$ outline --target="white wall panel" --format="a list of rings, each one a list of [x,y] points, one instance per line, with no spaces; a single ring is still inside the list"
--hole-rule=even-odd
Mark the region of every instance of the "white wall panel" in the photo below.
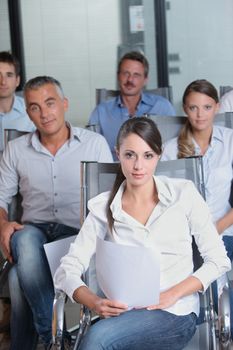
[[[233,31],[233,0],[227,0],[222,1],[216,0],[195,0],[191,1],[183,0],[170,0],[170,10],[167,11],[168,52],[171,54],[177,53],[181,60],[168,63],[170,67],[178,67],[181,73],[175,74],[170,74],[170,85],[173,86],[175,106],[178,113],[183,113],[181,106],[181,100],[185,87],[192,81],[198,79],[207,79],[215,85],[217,89],[222,85],[233,85],[233,47],[232,43]]]
[[[0,3],[0,51],[10,51],[11,47],[10,38],[10,32],[8,14],[8,1],[6,0],[1,0]]]
[[[26,76],[29,79],[37,75],[51,75],[58,79],[62,83],[65,93],[70,101],[70,108],[67,117],[75,125],[85,125],[91,112],[95,105],[95,88],[102,87],[114,88],[116,85],[116,74],[117,46],[120,41],[120,31],[119,8],[118,0],[29,0],[21,0],[21,5],[25,54]]]

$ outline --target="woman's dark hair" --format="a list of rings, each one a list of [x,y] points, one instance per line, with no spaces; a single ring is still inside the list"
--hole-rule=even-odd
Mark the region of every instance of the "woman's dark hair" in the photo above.
[[[156,125],[152,120],[147,117],[135,117],[129,119],[123,123],[118,133],[116,144],[116,149],[119,151],[121,145],[125,139],[127,137],[131,134],[135,134],[144,140],[157,155],[161,155],[162,151],[162,141],[160,133]],[[120,186],[125,179],[124,175],[119,164],[119,169],[112,189],[110,195],[108,202],[107,209],[107,217],[110,230],[111,232],[114,225],[114,222],[111,211],[110,206]]]
[[[192,140],[192,127],[188,119],[187,120],[185,124],[181,130],[179,134],[177,144],[178,142],[178,153],[177,157],[182,158],[195,155],[195,147]],[[183,100],[183,106],[185,106],[188,95],[193,92],[197,92],[208,96],[213,99],[216,103],[219,103],[218,93],[216,89],[213,84],[212,84],[208,81],[204,79],[199,79],[201,80],[196,80],[190,83],[186,88],[184,92],[182,102]]]

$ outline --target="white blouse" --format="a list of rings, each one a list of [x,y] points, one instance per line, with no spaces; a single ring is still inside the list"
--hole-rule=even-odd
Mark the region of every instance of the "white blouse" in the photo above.
[[[162,176],[154,178],[158,192],[159,200],[145,225],[141,224],[122,209],[121,201],[124,188],[124,182],[120,187],[111,205],[114,221],[114,231],[109,233],[106,212],[106,207],[109,196],[109,192],[102,193],[89,201],[89,213],[75,241],[71,246],[67,255],[61,259],[61,264],[54,277],[56,288],[65,291],[71,299],[75,290],[84,284],[80,276],[88,269],[90,261],[96,249],[96,236],[110,240],[116,243],[137,246],[141,245],[159,250],[160,254],[160,291],[166,290],[190,276],[195,276],[201,281],[204,290],[217,278],[230,269],[230,262],[226,255],[224,245],[211,220],[209,208],[191,181],[180,179],[172,179]],[[179,315],[184,315],[192,312],[199,313],[199,302],[198,293],[193,294],[182,298],[166,310]],[[193,272],[192,245],[192,235],[194,237],[204,262],[197,271]]]
[[[229,201],[231,190],[233,175],[233,130],[223,127],[214,125],[210,144],[206,152],[203,157],[204,177],[204,181],[206,197],[206,201],[210,209],[214,223],[215,222],[224,216],[231,208]],[[161,161],[177,159],[178,149],[177,138],[173,138],[164,144],[164,149],[162,154]],[[233,236],[233,224],[223,232],[223,235],[229,235]],[[197,155],[201,154],[200,148],[193,138],[193,140],[195,147],[195,154]]]

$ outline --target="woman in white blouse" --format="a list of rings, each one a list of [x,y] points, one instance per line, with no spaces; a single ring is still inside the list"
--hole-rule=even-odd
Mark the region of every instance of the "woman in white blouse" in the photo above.
[[[123,124],[118,134],[116,150],[120,163],[120,171],[111,192],[105,192],[89,201],[89,213],[75,241],[71,246],[68,254],[62,258],[61,264],[55,275],[55,287],[65,291],[73,301],[84,304],[103,318],[90,328],[81,343],[81,350],[114,349],[137,349],[144,350],[183,349],[195,332],[197,316],[199,312],[199,304],[198,291],[205,291],[208,285],[229,269],[230,265],[222,242],[211,220],[209,209],[191,181],[164,177],[155,177],[154,173],[162,151],[161,137],[154,122],[147,117],[129,119]],[[96,295],[82,282],[81,275],[87,270],[91,258],[96,251],[97,237],[115,244],[135,247],[146,247],[160,253],[160,294],[159,301],[142,308],[129,309],[124,300],[114,300]],[[192,248],[192,236],[194,236],[199,250],[203,256],[204,264],[193,273]]]
[[[194,81],[188,85],[183,94],[183,106],[184,110],[187,115],[187,120],[178,137],[168,141],[165,143],[161,160],[168,160],[187,157],[197,155],[202,155],[204,168],[206,200],[208,204],[219,234],[223,234],[225,236],[229,236],[229,243],[232,247],[231,252],[231,260],[233,257],[233,211],[229,202],[231,190],[231,185],[233,177],[233,130],[225,127],[214,125],[214,119],[219,107],[219,102],[217,90],[211,83],[203,79]],[[224,242],[228,246],[227,242],[228,238]]]
[[[206,201],[211,211],[212,217],[218,231],[222,236],[229,258],[233,261],[233,210],[230,203],[231,190],[233,177],[233,130],[225,127],[214,125],[214,118],[219,109],[219,102],[217,90],[211,83],[205,80],[196,80],[189,84],[185,90],[183,96],[183,106],[184,110],[187,115],[187,120],[178,137],[166,142],[164,148],[161,160],[168,160],[187,157],[195,155],[202,155],[204,171]],[[231,331],[233,335],[233,294],[231,291]]]

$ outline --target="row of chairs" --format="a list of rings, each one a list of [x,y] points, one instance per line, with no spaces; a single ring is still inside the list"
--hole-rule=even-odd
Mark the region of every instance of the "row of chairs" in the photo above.
[[[119,90],[108,89],[102,88],[97,88],[96,91],[96,106],[100,103],[115,97],[119,95]],[[162,96],[166,98],[172,103],[173,103],[173,91],[171,86],[166,86],[168,87],[160,87],[153,89],[147,89],[144,91],[155,94]],[[219,91],[220,97],[221,97],[226,93],[233,89],[233,87],[231,86],[220,86]]]
[[[151,115],[147,116],[152,119],[156,124],[161,134],[163,142],[167,142],[166,141],[178,136],[180,130],[184,125],[188,117],[184,116],[167,116]],[[214,124],[217,125],[222,126],[233,129],[233,112],[226,112],[224,113],[215,115]],[[93,131],[97,132],[101,131],[99,129],[99,125],[87,125],[86,128]]]
[[[102,88],[100,89],[96,89],[96,105],[97,105],[102,102],[110,99],[115,97],[119,95],[119,90],[110,90]],[[167,99],[172,103],[173,102],[173,98],[172,87],[170,86],[166,87],[160,87],[153,89],[147,89],[145,90],[146,92],[154,94],[159,95],[166,98]]]
[[[228,286],[223,287],[223,292],[219,301],[219,315],[216,329],[216,316],[213,307],[212,291],[211,286],[203,296],[200,296],[201,300],[202,312],[205,316],[204,323],[198,326],[197,332],[192,340],[184,350],[218,350],[220,345],[227,349],[230,344],[229,301]],[[87,203],[89,199],[104,191],[109,190],[113,183],[120,164],[113,163],[81,162],[81,193],[82,219],[83,221],[88,213]],[[201,194],[205,197],[204,190],[204,183],[202,161],[202,157],[192,157],[194,158],[174,160],[165,162],[160,162],[156,170],[156,175],[165,175],[171,177],[186,178],[192,180]],[[54,349],[61,349],[63,342],[64,308],[66,295],[61,291],[56,291],[56,295],[54,305],[55,332],[54,337]],[[83,336],[91,324],[91,312],[84,306],[82,306],[77,337],[70,348],[74,350],[78,349]],[[97,290],[96,281],[90,279],[93,274],[93,268],[94,262],[92,262],[91,270],[91,274],[87,271],[84,277],[87,284],[92,286],[92,289]],[[196,267],[200,266],[201,262],[200,256],[194,243],[194,250],[193,248],[194,262]]]
[[[157,125],[157,126],[160,131],[162,138],[163,142],[167,142],[166,141],[171,139],[174,137],[178,136],[180,130],[184,125],[188,117],[184,116],[162,116],[150,115],[149,118],[153,119],[153,120]],[[227,113],[218,114],[215,116],[214,123],[216,125],[222,126],[233,129],[233,113],[231,112],[225,112]]]

